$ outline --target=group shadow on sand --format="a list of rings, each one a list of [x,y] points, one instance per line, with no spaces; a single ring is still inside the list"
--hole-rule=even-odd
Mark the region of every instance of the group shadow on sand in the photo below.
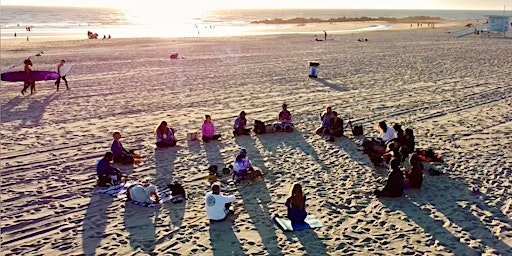
[[[28,125],[37,126],[40,122],[43,116],[46,109],[51,103],[59,98],[60,95],[55,92],[51,94],[46,96],[43,100],[35,99],[28,99],[25,97],[17,96],[9,100],[9,101],[2,105],[1,110],[1,123],[4,124],[9,123],[15,121],[20,121],[18,127],[22,128]],[[26,109],[19,109],[19,106],[26,101],[30,101]]]
[[[502,254],[512,254],[511,247],[494,235],[485,224],[471,213],[469,207],[461,207],[457,202],[468,201],[475,205],[482,211],[490,212],[494,218],[508,225],[512,224],[505,214],[494,208],[487,205],[467,189],[467,185],[445,175],[426,179],[422,190],[407,190],[406,195],[398,199],[389,200],[381,198],[377,199],[390,210],[403,213],[448,250],[456,254],[471,255],[479,255],[487,248],[491,248]],[[307,142],[302,132],[296,131],[289,133],[280,133],[273,135],[235,137],[235,143],[240,147],[246,149],[254,165],[260,168],[265,175],[263,179],[252,183],[248,186],[236,187],[242,201],[239,205],[248,215],[248,221],[254,225],[253,231],[258,232],[262,244],[242,238],[235,233],[239,231],[235,224],[237,216],[231,216],[224,222],[213,222],[209,223],[210,244],[214,255],[246,255],[249,247],[255,246],[272,255],[283,255],[276,232],[276,228],[271,221],[272,213],[268,206],[274,204],[267,185],[275,183],[276,177],[265,165],[265,160],[256,146],[256,138],[266,151],[276,155],[278,147],[283,145],[292,148],[300,148],[305,154],[310,155],[323,171],[329,172],[330,167],[316,151],[314,147]],[[125,206],[124,222],[126,229],[130,234],[130,245],[135,249],[139,249],[149,254],[153,254],[157,243],[156,234],[159,219],[158,210],[146,209],[133,205]],[[87,209],[84,222],[83,244],[85,255],[94,255],[96,250],[100,245],[101,239],[110,236],[104,233],[107,223],[107,211],[113,199],[105,200],[108,196],[94,195]],[[299,248],[309,255],[327,255],[326,246],[313,229],[298,232],[284,233],[288,240],[293,241],[295,237],[303,247]],[[164,151],[156,151],[156,180],[164,185],[172,179],[172,172],[174,168],[175,154],[169,154]],[[427,205],[433,206],[455,225],[459,226],[474,239],[478,239],[482,245],[477,248],[457,237],[429,212],[421,207]],[[352,159],[362,165],[371,165],[370,161],[360,161],[363,154],[352,140],[344,138],[332,144],[349,154]],[[221,142],[214,142],[204,145],[208,164],[218,164],[222,159],[221,150],[223,146]],[[168,204],[166,208],[175,227],[179,227],[183,221],[186,205],[179,206]],[[447,187],[457,192],[462,197],[446,199],[445,191]],[[199,143],[189,143],[190,151],[196,152],[201,150]],[[288,137],[285,139],[277,139],[273,136]],[[324,223],[325,226],[333,223]]]

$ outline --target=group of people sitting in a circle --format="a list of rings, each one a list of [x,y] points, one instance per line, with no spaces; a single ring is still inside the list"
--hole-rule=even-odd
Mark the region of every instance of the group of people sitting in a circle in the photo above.
[[[379,197],[399,197],[403,194],[404,188],[421,188],[423,180],[423,166],[415,150],[415,137],[412,129],[408,128],[404,131],[399,123],[392,126],[394,128],[387,126],[386,121],[382,121],[377,124],[378,135],[371,139],[366,139],[363,143],[364,152],[368,155],[371,161],[376,165],[389,166],[390,173],[383,189],[374,191],[374,194]]]

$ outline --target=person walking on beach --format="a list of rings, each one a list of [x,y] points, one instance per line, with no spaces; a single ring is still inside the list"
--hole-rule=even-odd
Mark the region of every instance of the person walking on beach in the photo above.
[[[29,86],[31,89],[31,93],[32,95],[35,90],[35,82],[32,78],[32,68],[31,70],[32,63],[30,59],[26,59],[24,62],[24,69],[26,76],[24,84],[24,88],[21,91],[22,94],[24,95]]]
[[[55,84],[57,87],[57,91],[59,91],[59,87],[61,79],[65,81],[65,83],[67,90],[69,90],[68,83],[68,81],[66,79],[66,75],[61,75],[61,69],[65,63],[65,60],[61,60],[59,64],[57,66],[57,71],[59,75],[59,77],[56,81]]]
[[[324,41],[327,40],[327,33],[324,29],[323,33],[324,31]]]

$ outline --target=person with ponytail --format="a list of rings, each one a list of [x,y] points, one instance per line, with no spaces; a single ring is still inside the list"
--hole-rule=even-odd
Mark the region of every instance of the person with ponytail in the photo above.
[[[301,184],[294,184],[291,191],[290,196],[287,200],[285,204],[287,208],[288,219],[293,223],[303,223],[307,215],[305,202],[307,197],[303,194]]]

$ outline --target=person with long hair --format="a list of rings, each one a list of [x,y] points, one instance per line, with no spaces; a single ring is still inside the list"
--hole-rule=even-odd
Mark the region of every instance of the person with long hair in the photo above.
[[[307,215],[305,202],[307,197],[303,193],[302,188],[300,184],[294,184],[291,189],[290,196],[286,201],[287,212],[288,218],[293,223],[303,223]]]
[[[168,125],[166,121],[162,121],[155,131],[156,137],[156,143],[157,147],[162,148],[172,147],[176,145],[177,141],[172,130],[168,127]]]
[[[205,115],[205,119],[202,125],[201,131],[202,133],[202,138],[203,142],[208,142],[212,140],[218,140],[221,136],[220,134],[216,134],[214,123],[213,123],[210,115]]]
[[[35,82],[32,77],[32,67],[31,69],[32,63],[30,59],[26,59],[24,62],[24,71],[26,75],[26,78],[24,83],[24,87],[21,92],[24,96],[24,94],[28,88],[29,87],[30,87],[32,95],[35,90]]]
[[[405,177],[411,188],[415,188],[420,189],[422,185],[423,177],[423,166],[417,154],[416,153],[412,153],[409,159],[409,163],[410,169],[405,171]]]

